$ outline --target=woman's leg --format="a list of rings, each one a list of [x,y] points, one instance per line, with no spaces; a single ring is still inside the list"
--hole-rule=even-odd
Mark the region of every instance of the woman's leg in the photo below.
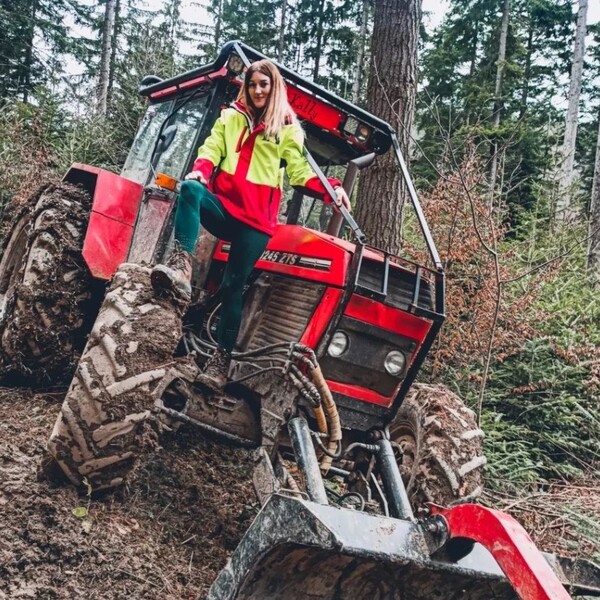
[[[227,226],[230,219],[217,197],[198,181],[189,180],[182,183],[176,209],[174,223],[174,237],[184,251],[193,254],[199,235],[201,224],[207,228],[212,234],[221,239],[227,239],[222,236],[227,233]]]
[[[158,290],[168,289],[174,291],[185,301],[189,301],[191,297],[192,256],[194,252],[199,234],[201,222],[210,232],[218,237],[222,237],[227,234],[227,224],[231,219],[224,210],[219,200],[203,185],[197,181],[189,180],[182,184],[177,203],[174,220],[174,237],[176,244],[165,265],[157,265],[153,270],[151,278],[153,286]]]
[[[251,227],[236,221],[236,230],[232,236],[231,248],[221,287],[221,296],[222,302],[221,317],[217,333],[217,341],[224,350],[230,353],[235,344],[240,328],[243,304],[243,289],[257,261],[265,249],[270,236]]]

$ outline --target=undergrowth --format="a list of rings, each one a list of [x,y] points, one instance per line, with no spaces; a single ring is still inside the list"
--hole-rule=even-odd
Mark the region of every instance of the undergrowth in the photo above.
[[[478,414],[485,437],[487,501],[514,514],[538,533],[561,528],[555,537],[557,550],[571,552],[579,542],[592,554],[600,555],[600,449],[600,296],[585,274],[585,224],[555,232],[540,209],[517,233],[510,231],[498,209],[490,210],[484,167],[472,151],[456,171],[445,174],[436,187],[422,198],[424,209],[435,236],[447,277],[447,319],[423,378],[450,385]]]

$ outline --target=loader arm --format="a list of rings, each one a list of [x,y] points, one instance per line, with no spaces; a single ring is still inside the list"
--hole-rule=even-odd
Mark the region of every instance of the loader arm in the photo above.
[[[492,555],[522,600],[569,600],[570,596],[563,586],[558,576],[542,553],[538,549],[522,526],[508,514],[475,504],[464,504],[449,509],[432,507],[432,514],[442,516],[445,522],[449,539],[464,538],[477,542],[486,548]],[[554,569],[561,569],[556,563]],[[560,572],[565,581],[564,573]]]

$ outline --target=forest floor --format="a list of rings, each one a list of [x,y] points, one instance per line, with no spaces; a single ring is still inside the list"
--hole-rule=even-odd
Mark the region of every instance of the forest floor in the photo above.
[[[97,499],[80,496],[72,486],[54,487],[36,478],[36,470],[65,393],[34,393],[27,390],[0,388],[0,580],[0,599],[65,599],[110,600],[123,599],[184,600],[197,598],[206,591],[258,511],[251,485],[252,455],[246,451],[229,449],[215,444],[192,431],[183,429],[164,439],[164,447],[144,460],[125,488]]]
[[[127,598],[161,600],[181,600],[201,598],[258,511],[251,483],[252,457],[250,452],[225,448],[186,428],[165,437],[162,448],[144,459],[126,487],[95,500],[79,494],[70,486],[54,487],[36,478],[36,470],[65,392],[37,393],[22,389],[0,387],[0,599],[62,599],[113,600]],[[591,523],[600,517],[600,482],[588,481],[578,486],[553,485],[516,499],[496,493],[487,500],[512,513],[525,525],[536,542],[545,550],[589,558],[599,548]]]

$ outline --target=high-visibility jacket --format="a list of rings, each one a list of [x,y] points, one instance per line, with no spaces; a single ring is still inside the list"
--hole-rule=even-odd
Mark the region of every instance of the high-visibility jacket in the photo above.
[[[201,172],[209,182],[209,188],[221,201],[231,216],[271,236],[276,226],[283,185],[283,166],[288,176],[289,183],[309,195],[330,201],[324,187],[311,168],[303,154],[303,133],[297,124],[284,125],[277,139],[269,139],[265,137],[262,123],[253,128],[252,121],[244,106],[236,102],[230,108],[224,109],[215,123],[209,136],[199,150],[192,170]],[[328,178],[333,187],[341,185],[338,180]]]

